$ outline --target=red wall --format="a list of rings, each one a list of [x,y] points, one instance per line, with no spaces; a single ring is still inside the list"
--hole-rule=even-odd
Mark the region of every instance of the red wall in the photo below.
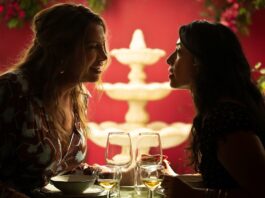
[[[177,31],[180,25],[200,18],[201,4],[194,0],[126,0],[109,0],[111,3],[103,13],[105,19],[108,27],[108,37],[110,49],[129,47],[129,45],[133,31],[138,28],[142,29],[145,36],[145,40],[148,47],[153,48],[160,48],[165,50],[167,55],[154,65],[148,66],[145,69],[147,76],[147,82],[163,82],[168,80],[167,73],[168,66],[165,62],[168,55],[175,48],[175,44],[178,36]],[[180,121],[191,123],[194,115],[194,109],[190,95],[187,91],[179,90],[175,90],[166,98],[160,101],[148,102],[147,109],[150,115],[150,121],[160,120],[169,123]],[[23,29],[8,30],[4,24],[0,24],[0,67],[2,70],[12,63],[20,52],[29,42],[31,38],[31,32],[28,24]],[[249,37],[240,37],[245,51],[249,60],[252,65],[259,61],[265,64],[265,30],[264,25],[265,15],[265,9],[255,13],[253,17],[253,23],[251,27]],[[90,109],[89,118],[91,121],[100,122],[108,120],[119,122],[124,122],[124,116],[127,110],[127,103],[113,100],[109,98],[104,94],[101,96],[94,92],[94,96],[90,102]],[[112,59],[110,66],[103,76],[103,81],[110,82],[128,82],[127,75],[129,71],[129,67],[120,64],[114,59]],[[169,155],[174,167],[180,172],[183,172],[183,164],[177,162],[182,160],[186,143],[175,148],[165,150],[165,153]],[[90,143],[89,157],[88,161],[92,163],[96,162],[103,163],[103,150]],[[84,0],[78,0],[78,2],[84,2]],[[99,155],[93,155],[94,151]]]

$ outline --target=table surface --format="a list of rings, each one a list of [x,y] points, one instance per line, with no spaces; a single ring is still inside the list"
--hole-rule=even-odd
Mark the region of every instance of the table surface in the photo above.
[[[106,197],[106,190],[101,193],[96,195],[87,194],[83,195],[68,195],[64,194],[57,189],[57,192],[49,192],[43,193],[43,190],[37,189],[34,193],[34,198],[102,198]],[[136,192],[133,186],[121,186],[121,190],[120,192],[121,198],[147,198],[148,196],[148,192],[146,187],[145,189],[147,190],[142,191],[141,195],[136,194]],[[178,177],[189,185],[194,188],[203,188],[201,175],[195,174],[188,174],[186,175],[180,175],[176,177]],[[161,194],[155,192],[155,198],[162,198],[165,197]],[[110,196],[114,198],[116,196]]]
[[[86,195],[71,195],[63,194],[62,192],[58,192],[58,191],[54,193],[52,192],[45,192],[41,190],[35,190],[34,193],[34,198],[103,198],[107,197],[106,195],[106,191],[103,191],[102,193],[95,195],[88,194]],[[146,198],[148,197],[148,193],[147,189],[143,191],[141,191],[141,195],[137,194],[133,186],[121,186],[120,192],[121,198]],[[154,198],[160,198],[164,197],[163,195],[155,192],[154,194]],[[117,197],[115,196],[111,196],[112,198]]]

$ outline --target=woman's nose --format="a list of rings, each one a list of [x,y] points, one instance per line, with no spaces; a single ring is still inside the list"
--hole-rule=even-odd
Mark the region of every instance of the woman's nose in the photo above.
[[[175,56],[173,52],[167,59],[167,64],[172,65],[173,65],[175,60]]]
[[[101,50],[100,56],[100,60],[103,61],[107,60],[108,59],[108,55],[106,51],[105,50]]]

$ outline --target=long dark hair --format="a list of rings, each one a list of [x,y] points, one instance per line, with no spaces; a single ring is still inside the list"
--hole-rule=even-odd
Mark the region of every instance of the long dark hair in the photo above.
[[[251,77],[251,69],[240,43],[236,35],[227,27],[219,23],[211,23],[204,20],[195,21],[187,25],[182,26],[179,31],[180,39],[183,45],[194,55],[196,71],[195,78],[193,83],[192,90],[195,105],[197,110],[197,114],[193,121],[191,149],[192,151],[191,162],[197,171],[200,158],[200,136],[203,119],[207,113],[220,101],[226,99],[236,101],[248,108],[252,114],[258,127],[262,130],[264,130],[265,120],[265,108],[262,94],[256,86]]]

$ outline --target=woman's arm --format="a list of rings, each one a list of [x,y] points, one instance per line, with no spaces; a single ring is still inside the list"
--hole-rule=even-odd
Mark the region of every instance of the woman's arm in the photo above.
[[[0,176],[1,174],[0,183],[0,198],[30,198],[22,193],[17,191],[8,184],[2,180],[3,175],[8,178],[9,174],[13,174],[15,167],[14,163],[16,163],[16,159],[14,159],[15,153],[16,152],[15,145],[16,138],[14,134],[10,133],[13,129],[16,124],[14,121],[15,113],[16,115],[15,104],[16,98],[10,90],[9,82],[4,80],[0,80]]]
[[[245,194],[247,193],[240,189],[235,189],[227,191],[228,190],[220,189],[214,189],[204,188],[202,184],[199,180],[200,178],[197,179],[190,175],[179,175],[174,177],[172,176],[165,176],[164,180],[162,184],[163,188],[164,188],[164,192],[167,198],[183,197],[188,198],[195,198],[193,197],[200,198],[253,198],[253,196],[251,195]],[[264,195],[262,196],[258,196],[260,197],[264,197]],[[190,178],[193,177],[192,179]]]
[[[256,198],[261,197],[265,197],[265,151],[263,146],[258,136],[253,133],[249,132],[236,132],[226,136],[226,137],[218,142],[218,159],[230,174],[237,182],[241,186],[242,195],[246,194],[250,197],[254,197]],[[241,192],[235,192],[231,191],[228,196],[229,198],[234,196]]]
[[[0,197],[3,198],[31,198],[22,193],[17,191],[14,189],[8,186],[0,181]]]
[[[194,197],[199,198],[205,198],[205,191],[204,189],[196,188],[192,187],[186,180],[185,182],[185,176],[181,175],[177,176],[172,176],[166,175],[162,183],[162,187],[164,188],[164,194],[165,194],[167,198],[173,198],[177,197],[194,198]]]
[[[168,198],[172,197],[194,197],[198,198],[215,197],[217,198],[220,192],[222,194],[222,198],[257,198],[261,198],[265,197],[265,153],[264,148],[260,140],[254,133],[248,132],[235,132],[237,133],[230,134],[225,137],[225,139],[220,140],[218,144],[218,158],[222,164],[236,181],[237,181],[241,188],[230,190],[226,192],[216,189],[198,188],[193,185],[182,175],[174,177],[170,176],[165,176],[165,180],[162,185],[165,189],[165,193]]]

